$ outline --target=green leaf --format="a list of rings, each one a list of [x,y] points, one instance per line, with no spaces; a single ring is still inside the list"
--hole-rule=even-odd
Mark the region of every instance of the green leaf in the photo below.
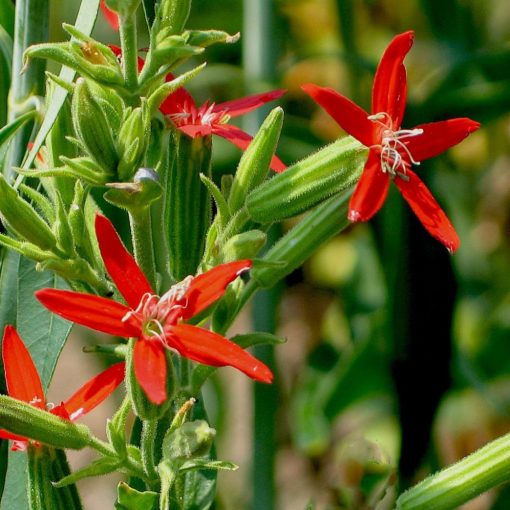
[[[11,78],[12,58],[13,46],[12,39],[4,27],[0,23],[0,126],[4,125],[7,119],[8,109],[8,97]],[[2,15],[2,10],[3,8],[1,0],[0,1],[0,18]]]
[[[37,112],[35,110],[31,110],[22,115],[18,117],[12,122],[3,127],[0,131],[0,146],[7,142],[26,122],[34,118]]]
[[[231,462],[225,461],[215,461],[208,459],[194,459],[194,460],[186,462],[180,466],[179,471],[190,471],[199,469],[218,470],[234,471],[238,469],[238,465]]]
[[[118,510],[156,510],[158,499],[158,494],[150,491],[140,492],[132,488],[124,482],[120,482],[118,486],[118,498],[115,507]]]
[[[47,110],[45,118],[35,139],[34,144],[30,152],[23,165],[24,170],[30,168],[38,152],[50,130],[57,118],[60,110],[64,103],[69,91],[57,86]],[[75,27],[85,34],[90,35],[94,26],[99,8],[100,0],[83,0],[76,20]],[[59,78],[67,82],[72,82],[75,75],[75,71],[64,66],[60,71]],[[20,175],[16,182],[21,182],[22,178]]]

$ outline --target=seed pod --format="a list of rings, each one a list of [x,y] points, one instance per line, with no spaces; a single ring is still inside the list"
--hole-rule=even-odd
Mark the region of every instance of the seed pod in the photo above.
[[[268,223],[282,220],[296,215],[310,209],[335,194],[351,186],[360,178],[366,158],[366,150],[362,145],[351,137],[344,137],[320,150],[316,153],[288,168],[260,186],[248,195],[246,202],[247,209],[252,219],[260,223]]]

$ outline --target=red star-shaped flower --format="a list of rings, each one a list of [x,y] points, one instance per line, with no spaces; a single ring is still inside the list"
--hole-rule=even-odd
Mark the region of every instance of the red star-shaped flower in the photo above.
[[[110,299],[88,294],[55,289],[44,289],[36,292],[36,296],[45,307],[66,319],[115,336],[138,338],[133,355],[135,376],[151,401],[159,405],[167,398],[166,391],[167,370],[165,348],[169,348],[194,361],[213,366],[232,366],[255,380],[268,383],[272,381],[272,374],[268,367],[230,340],[208,330],[184,323],[189,319],[200,313],[220,298],[228,285],[251,266],[251,261],[245,260],[220,265],[195,277],[189,276],[182,282],[172,287],[162,297],[155,295],[145,276],[124,246],[110,221],[98,214],[95,225],[99,246],[106,269],[126,302],[127,306]]]
[[[46,411],[47,405],[43,391],[41,381],[29,352],[13,326],[9,325],[5,327],[2,343],[2,358],[5,372],[5,376],[8,395],[16,399],[23,401]],[[124,379],[125,363],[121,362],[112,366],[89,381],[77,391],[66,401],[50,409],[49,412],[64,419],[73,421],[92,410],[110,395]],[[0,430],[0,438],[14,441],[12,450],[25,450],[29,439],[16,435],[4,430]]]
[[[182,87],[167,97],[160,107],[160,111],[169,118],[180,131],[193,138],[198,136],[215,135],[223,138],[242,150],[246,150],[253,138],[253,137],[238,127],[229,123],[231,118],[238,117],[258,108],[269,102],[277,99],[287,92],[281,89],[271,91],[217,104],[206,101],[201,107],[197,106],[193,98],[185,88]],[[286,165],[275,155],[271,161],[271,169],[278,173],[285,171]],[[121,48],[114,45],[109,46],[117,56],[121,58]],[[138,62],[139,71],[143,68],[144,60],[139,57]],[[174,80],[174,75],[170,73],[165,77],[167,82]]]
[[[310,84],[303,85],[303,90],[322,106],[345,131],[369,148],[369,155],[362,175],[349,204],[349,220],[354,221],[367,221],[381,208],[386,197],[391,179],[396,184],[403,196],[429,233],[441,242],[453,253],[460,244],[458,236],[446,215],[419,177],[411,169],[411,165],[435,156],[460,142],[472,132],[479,128],[479,123],[467,118],[459,118],[420,125],[413,129],[402,129],[401,124],[404,115],[407,93],[406,71],[403,62],[413,43],[414,33],[409,31],[395,37],[385,51],[377,69],[373,85],[371,114],[334,90]]]

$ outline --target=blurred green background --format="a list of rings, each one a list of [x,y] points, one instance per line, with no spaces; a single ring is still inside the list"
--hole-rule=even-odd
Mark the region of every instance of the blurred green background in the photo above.
[[[228,371],[213,381],[206,396],[213,423],[219,430],[219,456],[242,465],[237,474],[220,474],[220,492],[216,509],[295,510],[312,503],[319,509],[391,509],[392,495],[437,469],[452,462],[510,429],[510,8],[507,0],[274,0],[194,0],[189,28],[213,28],[242,33],[240,43],[212,48],[206,52],[207,68],[189,87],[198,100],[222,101],[277,87],[289,89],[282,102],[287,115],[278,155],[290,164],[343,134],[338,126],[299,89],[304,82],[333,87],[368,109],[374,71],[383,50],[394,35],[413,28],[417,41],[407,58],[409,101],[404,126],[461,116],[482,122],[482,129],[445,155],[419,166],[417,170],[446,210],[462,238],[462,246],[453,257],[427,235],[394,189],[382,213],[370,224],[356,226],[321,248],[303,269],[290,276],[283,287],[258,298],[251,313],[258,329],[275,329],[289,340],[282,347],[257,353],[276,365],[276,385],[254,391],[249,382]],[[214,176],[234,172],[240,152],[220,140],[214,140]],[[52,1],[52,39],[62,40],[61,22],[75,19],[79,1]],[[509,509],[510,488],[502,487],[466,505],[469,509]],[[94,34],[104,42],[116,42],[118,36],[100,19]],[[253,116],[244,126],[253,133],[261,117]],[[249,328],[247,313],[238,327]],[[250,454],[255,448],[254,465],[250,467]]]

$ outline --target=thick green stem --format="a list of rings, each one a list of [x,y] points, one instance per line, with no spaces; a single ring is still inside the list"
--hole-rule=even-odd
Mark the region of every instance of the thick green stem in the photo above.
[[[158,422],[157,420],[144,420],[143,425],[141,439],[141,448],[142,460],[145,472],[149,480],[157,480],[159,477],[155,467],[155,446]]]
[[[146,207],[135,209],[131,209],[129,212],[131,231],[134,253],[136,261],[146,276],[153,289],[156,289],[156,276],[153,243],[150,213],[150,209]]]
[[[135,92],[138,86],[138,52],[137,43],[136,20],[134,14],[126,17],[122,17],[120,21],[120,36],[122,51],[123,72],[126,86],[131,92]]]
[[[480,494],[510,479],[510,433],[493,441],[474,453],[466,457],[455,464],[431,476],[402,494],[397,501],[396,510],[447,510],[456,508]]]

